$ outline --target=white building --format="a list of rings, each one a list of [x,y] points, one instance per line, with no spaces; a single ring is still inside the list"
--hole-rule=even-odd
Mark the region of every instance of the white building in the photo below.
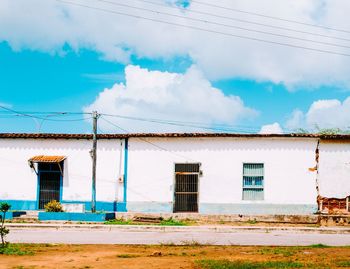
[[[347,198],[350,194],[350,136],[339,135],[333,136],[322,136],[302,134],[269,135],[213,134],[187,134],[155,134],[99,135],[97,155],[97,184],[96,188],[97,210],[128,212],[196,212],[208,214],[308,214],[315,213],[318,208],[317,198]],[[1,174],[0,201],[9,201],[14,209],[31,210],[42,209],[45,203],[53,199],[59,200],[62,204],[84,204],[89,211],[92,195],[90,150],[92,146],[92,136],[75,134],[0,134],[0,168]]]

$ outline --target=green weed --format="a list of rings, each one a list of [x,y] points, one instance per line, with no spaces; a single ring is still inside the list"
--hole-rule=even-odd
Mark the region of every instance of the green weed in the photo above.
[[[350,268],[350,260],[346,260],[348,261],[340,261],[336,262],[336,266],[341,267],[345,267]]]
[[[23,248],[17,245],[9,244],[4,247],[0,247],[0,255],[15,255],[19,256],[30,255],[34,255],[34,252]]]
[[[254,218],[254,220],[248,220],[247,223],[252,225],[257,224],[257,222]]]
[[[311,248],[330,248],[330,246],[322,244],[314,244],[309,246]]]
[[[119,258],[134,258],[139,257],[139,255],[131,254],[121,254],[116,256]]]
[[[184,226],[189,225],[186,222],[178,220],[171,218],[167,219],[165,219],[161,221],[160,225],[163,226]]]
[[[132,224],[132,220],[125,220],[121,218],[122,219],[114,219],[105,221],[104,224],[113,225],[130,225]]]
[[[304,265],[300,263],[291,261],[276,261],[260,262],[240,261],[218,260],[202,260],[196,262],[199,267],[203,269],[271,269],[281,269],[296,268],[300,268],[304,267]]]
[[[299,251],[299,248],[293,247],[271,247],[269,248],[263,248],[259,250],[259,253],[263,255],[281,255],[285,257],[289,257],[294,255],[295,254]]]

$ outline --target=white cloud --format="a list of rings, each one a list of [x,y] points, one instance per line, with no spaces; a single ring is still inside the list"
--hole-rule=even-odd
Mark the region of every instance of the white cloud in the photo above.
[[[103,90],[92,104],[84,108],[84,111],[91,111],[96,110],[101,113],[116,114],[132,117],[150,118],[166,120],[173,120],[183,122],[196,122],[209,126],[212,124],[233,124],[243,118],[254,117],[258,112],[245,106],[239,97],[230,95],[226,96],[218,89],[213,87],[210,83],[195,66],[190,67],[185,74],[172,73],[156,71],[150,71],[136,66],[128,65],[125,70],[125,77],[126,83],[115,84],[112,88]],[[127,120],[119,118],[106,118],[123,128],[133,132],[161,132],[184,131],[195,131],[201,128],[193,129],[187,126],[179,126],[156,124],[149,122]],[[116,131],[116,128],[101,120],[100,123],[104,123],[103,128]]]
[[[8,41],[14,50],[27,49],[39,50],[54,53],[61,53],[66,43],[77,50],[85,48],[96,50],[102,54],[105,59],[126,63],[130,62],[130,55],[134,54],[138,57],[161,58],[169,58],[180,55],[189,56],[210,80],[235,77],[282,83],[291,88],[296,86],[315,87],[322,85],[336,85],[340,87],[350,87],[349,66],[349,57],[338,56],[283,47],[187,29],[98,11],[69,5],[50,0],[45,1],[39,0],[2,0],[0,7],[0,40]],[[347,14],[350,9],[350,1],[344,0],[263,0],[239,0],[235,1],[223,0],[220,5],[315,24],[319,24],[346,29],[350,29],[350,21]],[[87,0],[77,2],[87,5],[171,22],[204,28],[211,30],[264,39],[325,50],[348,52],[346,48],[300,41],[213,25],[186,20],[108,4],[100,1]],[[136,1],[128,4],[180,15],[248,28],[348,46],[348,42],[344,41],[243,23],[220,18],[207,16],[152,5]],[[348,34],[303,25],[293,24],[201,5],[197,2],[191,4],[187,9],[213,13],[224,16],[284,27],[326,35],[349,38]],[[158,0],[159,4],[170,1]]]
[[[259,134],[283,134],[283,130],[279,124],[280,123],[275,122],[275,123],[267,125],[264,125],[262,126],[260,131]]]
[[[303,128],[311,130],[315,130],[316,127],[323,129],[324,128],[339,128],[344,130],[349,129],[350,125],[350,96],[342,102],[336,99],[320,100],[313,102],[310,107],[306,113],[304,113],[300,110],[295,110],[286,124],[287,128],[294,129]]]

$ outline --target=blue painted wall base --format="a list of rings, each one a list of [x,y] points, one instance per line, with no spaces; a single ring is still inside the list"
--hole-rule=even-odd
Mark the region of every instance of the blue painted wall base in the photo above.
[[[107,220],[114,219],[115,219],[115,214],[113,213],[83,213],[63,212],[39,212],[38,219],[41,221],[73,221],[94,222],[103,222]]]
[[[111,212],[115,211],[120,212],[126,212],[126,203],[122,202],[115,202],[117,201],[111,202],[97,201],[96,206],[96,210],[99,211],[104,211]],[[33,200],[0,200],[0,202],[6,202],[10,204],[11,206],[11,210],[37,210],[37,201]],[[84,204],[87,211],[91,210],[91,201],[80,201],[64,200],[60,202],[62,203],[73,204]]]
[[[289,215],[312,214],[317,212],[317,204],[275,204],[257,203],[231,204],[209,203],[199,203],[199,213],[204,214],[250,214],[254,215],[275,214],[285,214]],[[114,202],[109,202],[97,201],[96,206],[97,211],[116,212],[133,212],[156,213],[173,213],[173,203],[171,202]],[[0,200],[0,202],[7,202],[11,204],[11,210],[37,210],[37,202],[28,200]],[[67,201],[63,200],[61,203],[79,203],[84,204],[87,211],[91,210],[91,201]]]
[[[10,212],[6,212],[5,216],[5,220],[11,220],[15,217],[18,217],[27,213],[24,211],[14,211],[16,212],[8,211]],[[1,212],[0,217],[0,222],[2,219],[3,215]]]
[[[288,215],[306,215],[313,214],[317,212],[317,204],[278,204],[256,203],[239,203],[233,204],[211,203],[199,203],[199,214],[226,214],[261,215],[281,214]],[[128,202],[128,212],[158,213],[173,213],[173,202],[144,202]]]

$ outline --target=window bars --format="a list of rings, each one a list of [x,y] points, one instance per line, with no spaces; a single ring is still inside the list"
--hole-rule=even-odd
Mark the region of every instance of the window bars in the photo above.
[[[244,163],[243,166],[243,195],[242,199],[245,200],[263,200],[264,198],[264,164],[260,163]]]

